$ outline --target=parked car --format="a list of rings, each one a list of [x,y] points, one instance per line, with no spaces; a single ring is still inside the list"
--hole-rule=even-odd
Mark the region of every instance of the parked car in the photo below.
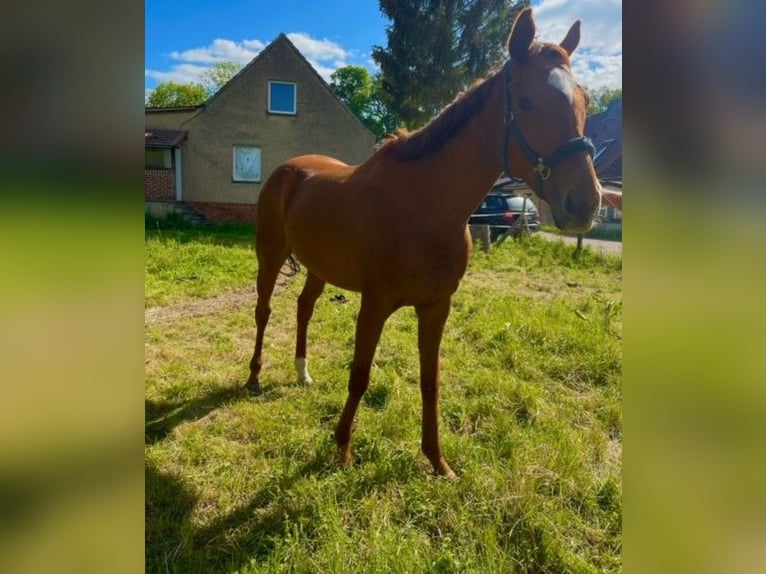
[[[513,236],[518,236],[527,230],[532,233],[540,230],[539,214],[537,209],[530,197],[503,193],[489,193],[469,219],[469,224],[476,225],[482,224],[490,226],[490,238],[494,243],[503,233],[508,233]],[[522,216],[526,201],[526,226]]]

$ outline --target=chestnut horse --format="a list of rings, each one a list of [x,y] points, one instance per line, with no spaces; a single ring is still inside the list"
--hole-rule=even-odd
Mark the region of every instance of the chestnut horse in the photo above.
[[[467,220],[503,171],[524,179],[550,206],[556,226],[571,232],[588,231],[600,207],[600,188],[592,162],[593,146],[583,135],[588,96],[573,78],[569,60],[580,39],[580,21],[575,22],[560,45],[534,42],[535,28],[530,8],[518,15],[508,40],[509,60],[496,72],[468,89],[425,127],[411,134],[401,133],[386,141],[365,163],[353,167],[333,158],[311,154],[293,158],[276,168],[261,191],[257,212],[257,302],[255,313],[257,332],[247,389],[258,394],[264,332],[270,315],[270,298],[281,267],[291,253],[307,268],[307,280],[297,302],[297,332],[295,360],[299,383],[312,382],[307,369],[307,327],[316,302],[327,282],[361,294],[347,400],[334,433],[343,465],[351,463],[351,426],[360,401],[368,386],[373,357],[386,319],[401,306],[416,307],[422,405],[422,450],[440,476],[456,476],[444,458],[438,434],[439,349],[452,298],[466,269],[472,247]]]

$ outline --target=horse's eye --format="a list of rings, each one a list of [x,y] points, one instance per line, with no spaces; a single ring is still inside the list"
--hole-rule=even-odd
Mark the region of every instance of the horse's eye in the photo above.
[[[554,49],[550,49],[545,52],[545,56],[550,60],[559,63],[564,62],[564,58],[559,51]]]
[[[528,111],[532,109],[532,103],[530,99],[526,98],[521,98],[519,101],[518,106],[519,104],[519,109],[523,111]]]

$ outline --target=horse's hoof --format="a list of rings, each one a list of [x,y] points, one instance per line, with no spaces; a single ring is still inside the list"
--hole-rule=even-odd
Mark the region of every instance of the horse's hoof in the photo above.
[[[307,386],[308,386],[312,385],[313,381],[313,380],[310,376],[304,377],[306,378],[300,377],[298,379],[298,385]]]
[[[263,393],[259,383],[257,382],[248,382],[245,386],[246,391],[252,396],[257,396]]]
[[[440,478],[451,481],[457,481],[458,477],[456,473],[450,469],[447,470],[449,471],[443,474],[440,473]]]
[[[351,454],[350,448],[345,449],[340,449],[339,456],[339,464],[342,469],[349,469],[352,465],[353,458]]]
[[[453,481],[458,479],[458,476],[456,474],[449,466],[446,462],[442,460],[439,464],[434,466],[434,471],[436,475],[443,479]]]

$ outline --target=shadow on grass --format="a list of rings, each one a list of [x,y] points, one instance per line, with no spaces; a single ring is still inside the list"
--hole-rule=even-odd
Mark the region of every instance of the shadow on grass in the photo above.
[[[283,539],[291,524],[300,523],[306,525],[316,523],[312,502],[286,505],[275,493],[289,491],[296,482],[308,476],[324,476],[336,469],[323,452],[318,452],[313,458],[292,472],[275,475],[265,482],[246,504],[204,526],[198,526],[191,516],[198,497],[181,477],[162,472],[148,463],[145,467],[145,572],[224,572],[239,571],[249,563],[267,560],[278,542]],[[310,536],[314,533],[303,531]]]
[[[145,445],[153,444],[164,439],[177,425],[186,422],[200,419],[223,404],[231,401],[245,399],[250,396],[244,387],[225,387],[216,389],[212,392],[190,401],[182,402],[157,402],[145,399]]]
[[[145,226],[145,238],[158,238],[162,240],[171,240],[182,244],[191,242],[226,246],[235,246],[254,247],[255,231],[253,226],[248,224],[214,224],[203,226],[195,226],[180,220],[157,220],[147,218]]]
[[[207,394],[188,401],[168,402],[162,402],[145,399],[145,445],[150,445],[161,441],[177,426],[182,423],[201,419],[212,411],[229,402],[244,400],[265,403],[273,402],[283,399],[287,390],[293,385],[267,380],[262,382],[260,394],[253,395],[243,386],[216,388]]]

